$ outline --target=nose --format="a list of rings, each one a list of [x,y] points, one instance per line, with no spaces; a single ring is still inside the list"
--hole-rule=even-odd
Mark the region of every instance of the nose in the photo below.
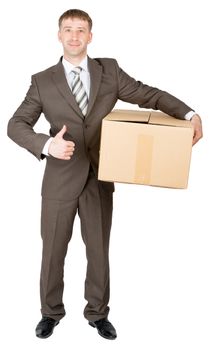
[[[72,33],[72,38],[73,40],[77,40],[78,36],[77,32],[76,31]]]

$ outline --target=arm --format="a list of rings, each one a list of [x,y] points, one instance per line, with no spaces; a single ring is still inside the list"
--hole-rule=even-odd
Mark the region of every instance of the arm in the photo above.
[[[126,102],[137,104],[141,107],[156,110],[160,110],[165,113],[176,118],[181,119],[185,119],[185,116],[190,112],[194,110],[188,106],[183,102],[177,98],[170,94],[166,92],[150,86],[143,84],[143,83],[132,78],[127,74],[118,66],[116,61],[116,67],[118,79],[118,98]],[[191,119],[193,125],[194,131],[193,146],[202,136],[202,130],[201,119],[195,112]]]
[[[186,104],[170,94],[164,91],[159,90],[158,88],[152,87],[142,83],[141,81],[137,81],[131,77],[120,68],[118,66],[118,89],[119,91],[118,98],[126,102],[137,104],[142,108],[146,108],[156,110],[160,110],[163,112],[179,119],[184,119],[184,117],[188,112],[194,110],[186,105]]]
[[[42,112],[42,105],[37,86],[36,81],[33,75],[31,85],[24,100],[8,123],[8,136],[15,142],[20,146],[26,149],[38,158],[39,160],[43,158],[42,151],[45,144],[50,137],[50,136],[43,134],[34,132],[33,128],[38,120]]]

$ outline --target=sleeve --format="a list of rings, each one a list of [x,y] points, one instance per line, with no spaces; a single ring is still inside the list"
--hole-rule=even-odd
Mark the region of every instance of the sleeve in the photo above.
[[[51,139],[50,137],[44,146],[43,151],[42,149],[42,154],[46,156],[49,156],[49,146],[53,139],[53,137],[51,137]]]
[[[10,138],[16,143],[20,146],[26,149],[39,159],[38,160],[42,159],[45,157],[42,153],[43,148],[50,136],[45,134],[40,133],[36,133],[33,128],[40,116],[42,112],[42,105],[36,81],[35,76],[32,76],[31,85],[29,89],[23,102],[16,111],[11,119],[9,120],[7,133]]]
[[[135,79],[131,77],[120,68],[116,61],[116,68],[118,80],[118,98],[126,102],[137,104],[142,108],[146,108],[155,110],[159,110],[174,117],[179,119],[183,119],[188,112],[193,111],[193,109],[188,106],[183,102],[177,98],[165,91],[159,90],[158,88],[154,87],[144,84],[140,81],[136,81]]]
[[[185,115],[184,119],[190,121],[195,114],[197,114],[195,111],[191,111],[189,112]]]

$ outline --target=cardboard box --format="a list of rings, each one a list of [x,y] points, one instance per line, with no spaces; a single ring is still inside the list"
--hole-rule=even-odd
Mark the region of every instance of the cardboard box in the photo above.
[[[193,134],[193,129],[192,125],[189,121],[176,119],[160,112],[146,111],[120,110],[115,110],[103,119],[102,126],[99,167],[98,179],[105,181],[128,183],[148,185],[175,188],[186,188],[188,184],[189,169],[190,165]]]

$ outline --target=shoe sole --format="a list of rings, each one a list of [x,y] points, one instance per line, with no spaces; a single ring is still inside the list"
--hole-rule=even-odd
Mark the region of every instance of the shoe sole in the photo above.
[[[116,336],[111,338],[106,336],[101,333],[93,322],[89,321],[89,325],[94,328],[96,328],[99,335],[104,338],[110,340],[114,340],[118,337]]]
[[[54,329],[59,323],[59,322],[58,320],[56,324],[55,322],[55,324],[51,333],[50,332],[47,336],[43,336],[36,334],[36,338],[37,337],[40,339],[45,339],[49,337],[53,334]]]

